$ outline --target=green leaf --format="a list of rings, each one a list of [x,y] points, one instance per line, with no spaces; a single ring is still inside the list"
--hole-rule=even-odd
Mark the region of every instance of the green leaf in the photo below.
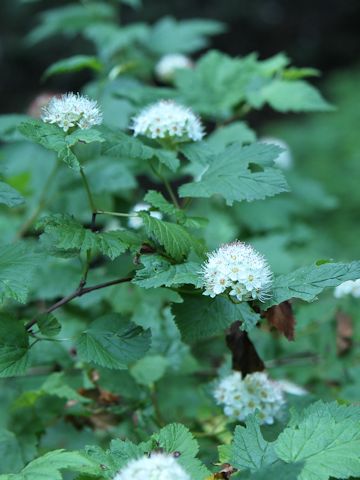
[[[80,164],[77,158],[70,148],[76,144],[76,143],[81,142],[85,143],[100,142],[104,141],[101,133],[97,129],[82,130],[78,129],[72,133],[68,134],[62,130],[58,125],[45,123],[40,120],[33,119],[21,124],[18,128],[21,133],[26,137],[31,140],[49,150],[56,152],[59,159],[63,161],[71,168],[78,171],[80,168]]]
[[[239,310],[241,314],[241,321],[242,319],[241,329],[246,331],[248,332],[252,330],[257,324],[261,319],[260,315],[253,310],[247,302],[243,302],[238,305]]]
[[[28,364],[29,337],[23,324],[12,318],[1,315],[0,320],[0,377],[6,377],[19,375],[25,372]]]
[[[22,195],[16,190],[5,182],[0,181],[0,204],[4,204],[9,207],[14,207],[20,205],[24,203],[24,199]]]
[[[61,325],[54,315],[50,313],[50,314],[45,313],[37,317],[37,324],[41,333],[46,336],[48,337],[52,337],[56,336],[60,333],[61,329]]]
[[[42,228],[45,232],[41,235],[41,239],[46,246],[50,247],[50,252],[56,254],[55,247],[60,253],[63,251],[71,251],[76,254],[80,253],[85,253],[89,250],[97,250],[111,259],[114,259],[126,251],[129,247],[141,245],[141,240],[135,233],[124,230],[105,232],[94,232],[85,228],[71,216],[58,214],[43,218],[38,222],[37,227]]]
[[[240,477],[246,480],[272,480],[276,479],[287,480],[294,480],[298,479],[303,467],[302,463],[287,464],[284,462],[278,461],[273,464],[269,466],[264,466],[259,470],[251,474]]]
[[[262,89],[260,94],[263,100],[276,110],[283,112],[293,111],[294,112],[331,111],[335,108],[324,99],[316,88],[304,81],[299,80],[293,81],[277,80],[272,81]]]
[[[159,244],[163,246],[166,252],[176,260],[180,261],[192,251],[201,254],[203,249],[200,240],[194,237],[182,226],[157,219],[144,212],[139,212],[138,215],[142,218],[147,234],[156,240]]]
[[[205,47],[208,45],[208,41],[207,36],[218,34],[224,31],[224,24],[217,21],[211,20],[196,19],[177,21],[173,18],[168,16],[158,21],[154,26],[149,36],[146,40],[147,47],[157,54],[161,55],[174,52],[185,53],[190,53]]]
[[[77,351],[80,358],[84,361],[94,363],[112,369],[121,369],[126,368],[126,365],[142,357],[150,347],[150,330],[145,330],[129,321],[123,319],[116,314],[108,314],[94,321],[87,330],[83,332],[77,340]]]
[[[6,473],[10,471],[16,471],[20,470],[23,466],[23,461],[21,449],[16,437],[14,433],[4,429],[0,429],[0,456],[1,460],[0,469],[0,473]]]
[[[215,153],[219,153],[232,143],[242,144],[248,144],[252,143],[256,141],[256,136],[254,131],[248,127],[245,122],[234,122],[229,125],[221,127],[217,129],[207,138],[206,143]]]
[[[200,181],[192,183],[186,184],[180,187],[179,192],[181,197],[201,197],[208,198],[217,194],[223,196],[226,200],[228,205],[232,205],[233,201],[240,201],[245,200],[250,201],[263,199],[289,190],[283,174],[278,169],[267,166],[275,160],[281,151],[279,148],[273,145],[256,143],[249,146],[241,148],[237,145],[233,145],[229,147],[220,154],[214,155],[208,169],[203,175]],[[261,171],[253,171],[248,167],[252,164],[261,165]]]
[[[54,450],[32,461],[18,474],[0,475],[0,480],[46,480],[51,478],[53,480],[62,480],[62,476],[59,470],[68,470],[85,473],[89,473],[97,475],[101,474],[101,469],[98,464],[92,461],[79,452],[68,452],[64,450]]]
[[[33,276],[36,266],[40,263],[41,257],[30,248],[24,244],[17,243],[0,247],[0,303],[5,301],[5,299],[12,299],[22,303],[26,302],[27,297],[31,280]]]
[[[163,195],[159,192],[150,189],[144,197],[144,201],[150,203],[154,207],[164,213],[168,215],[177,217],[180,213],[184,214],[181,210],[177,208],[171,203],[165,199]]]
[[[163,377],[167,368],[168,364],[168,360],[164,357],[160,355],[148,355],[138,360],[130,369],[131,374],[135,379],[139,383],[143,385],[150,386]]]
[[[149,146],[145,144],[139,139],[128,135],[119,131],[115,134],[111,132],[107,132],[106,139],[103,150],[104,154],[112,157],[121,158],[128,158],[138,160],[149,160],[153,158],[157,158],[162,163],[173,171],[177,169],[180,163],[175,152]]]
[[[153,435],[160,448],[169,453],[179,452],[181,454],[177,457],[179,462],[189,474],[192,480],[204,480],[210,473],[206,468],[195,456],[197,455],[199,448],[197,442],[186,427],[178,423],[174,423],[162,428],[158,434]]]
[[[157,288],[163,286],[169,287],[184,284],[191,284],[197,287],[202,286],[202,280],[200,274],[201,265],[195,262],[187,262],[182,264],[176,265],[171,264],[159,255],[141,255],[141,262],[145,267],[137,271],[133,282],[143,288]]]
[[[306,410],[299,421],[295,421],[282,432],[274,444],[275,451],[279,457],[287,463],[304,462],[304,467],[299,477],[300,480],[327,480],[331,477],[341,479],[360,476],[360,439],[359,418],[355,422],[353,418],[336,418],[326,404],[318,402],[315,410],[313,406]]]
[[[333,288],[347,280],[354,280],[360,278],[360,261],[356,261],[351,263],[328,263],[301,268],[291,273],[276,277],[273,286],[273,296],[266,306],[276,305],[291,298],[298,298],[308,302],[312,301],[326,288]]]
[[[227,328],[235,321],[241,320],[242,316],[242,308],[241,304],[234,304],[226,298],[219,296],[213,298],[197,295],[182,295],[184,302],[174,305],[172,309],[175,316],[175,320],[184,341],[189,341],[196,340],[200,338],[209,337],[224,331]]]
[[[175,79],[175,83],[185,103],[191,105],[196,111],[205,116],[212,118],[228,118],[235,107],[245,100],[245,96],[248,84],[253,76],[258,73],[259,68],[255,56],[234,59],[227,55],[217,51],[210,51],[200,58],[194,69],[183,69],[176,72]]]
[[[271,465],[277,458],[273,448],[273,445],[263,439],[259,425],[255,417],[251,416],[246,422],[246,428],[241,426],[237,426],[234,433],[234,438],[232,446],[230,461],[231,464],[238,469],[248,469],[252,471],[258,471],[261,467]]]
[[[53,75],[76,72],[86,69],[90,69],[99,72],[102,68],[102,64],[96,57],[87,55],[76,55],[71,57],[60,60],[54,63],[45,70],[43,77],[47,78]]]

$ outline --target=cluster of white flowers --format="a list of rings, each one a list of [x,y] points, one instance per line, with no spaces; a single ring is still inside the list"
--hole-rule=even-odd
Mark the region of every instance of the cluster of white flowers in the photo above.
[[[275,418],[279,413],[285,401],[281,387],[276,382],[269,379],[266,373],[258,372],[246,375],[243,379],[240,372],[234,372],[220,381],[214,391],[214,396],[217,403],[224,406],[224,411],[225,415],[237,420],[244,421],[250,414],[256,414],[259,420],[263,424],[272,424]]]
[[[193,67],[193,63],[190,58],[182,54],[176,53],[165,55],[159,60],[155,67],[155,74],[161,81],[166,82],[170,82],[173,80],[176,70],[192,68]]]
[[[158,453],[154,453],[149,456],[145,456],[139,459],[132,460],[121,470],[117,473],[113,480],[191,480],[188,474],[174,457],[170,455]]]
[[[138,229],[142,227],[143,223],[143,222],[142,218],[134,216],[135,217],[129,217],[128,224],[129,227],[134,229]],[[143,211],[147,211],[150,209],[150,205],[144,202],[138,202],[133,208],[130,213],[135,213]],[[163,217],[162,213],[158,211],[152,211],[148,214],[153,217],[159,219],[160,221]]]
[[[170,100],[161,100],[156,103],[149,106],[140,112],[138,116],[134,117],[132,128],[135,136],[139,135],[143,135],[153,139],[159,139],[170,138],[177,141],[190,141],[188,140],[198,141],[202,139],[204,135],[202,124],[198,117],[188,108],[178,104]]]
[[[253,299],[264,301],[270,297],[270,292],[272,281],[272,273],[264,257],[250,246],[238,241],[232,243],[223,245],[217,250],[208,255],[208,259],[203,268],[203,274],[205,289],[204,294],[213,298],[217,295],[227,292],[239,301],[247,301]]]
[[[290,170],[293,166],[294,162],[289,145],[283,141],[277,138],[269,137],[260,138],[260,142],[263,143],[277,146],[283,149],[283,152],[278,155],[278,156],[274,161],[275,165],[284,170]]]
[[[341,298],[348,295],[352,295],[355,298],[360,298],[360,279],[358,279],[354,281],[353,280],[349,280],[342,283],[335,288],[334,293],[335,298]]]
[[[76,126],[82,129],[88,129],[95,125],[98,125],[102,123],[102,114],[98,106],[97,102],[79,94],[68,93],[58,97],[53,97],[47,105],[43,107],[41,117],[43,121],[47,123],[56,124],[66,132],[70,129]]]

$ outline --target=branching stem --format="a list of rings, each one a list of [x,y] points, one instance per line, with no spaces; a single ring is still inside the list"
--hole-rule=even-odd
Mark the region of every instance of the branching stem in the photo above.
[[[71,293],[49,307],[41,314],[46,314],[50,313],[72,301],[74,299],[82,296],[91,292],[111,286],[123,283],[130,282],[132,279],[132,277],[126,277],[124,278],[118,279],[102,283],[88,287],[84,287],[84,277],[80,282],[79,286]],[[25,328],[29,331],[37,322],[37,317],[35,317],[26,324]]]

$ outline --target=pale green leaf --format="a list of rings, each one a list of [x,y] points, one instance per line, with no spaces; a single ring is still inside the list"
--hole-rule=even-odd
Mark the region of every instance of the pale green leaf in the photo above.
[[[183,226],[176,224],[160,220],[144,212],[139,212],[138,214],[142,219],[148,235],[149,235],[164,247],[165,251],[176,260],[180,261],[192,251],[201,254],[203,249],[201,242],[187,231]]]
[[[184,302],[173,306],[173,312],[175,316],[175,320],[184,341],[191,341],[221,333],[235,321],[241,320],[242,316],[242,309],[241,304],[234,304],[226,298],[219,296],[211,298],[200,295],[183,295]]]
[[[273,294],[272,298],[267,304],[267,306],[275,305],[291,298],[298,298],[308,302],[314,300],[325,288],[333,288],[347,280],[355,280],[360,278],[360,261],[355,261],[351,263],[328,263],[301,268],[291,273],[282,275],[276,278],[273,285]]]
[[[12,318],[1,315],[0,320],[0,377],[7,377],[19,375],[25,372],[28,365],[29,338],[22,323]]]
[[[86,69],[89,69],[95,71],[100,71],[102,68],[102,64],[96,57],[87,55],[76,55],[71,57],[59,60],[48,67],[44,73],[44,78],[47,78],[53,75],[76,72]]]
[[[121,369],[126,368],[126,365],[142,357],[150,347],[150,331],[141,328],[115,314],[108,314],[94,321],[87,330],[83,332],[77,340],[77,351],[80,358],[84,361],[98,364],[104,367],[115,369]]]
[[[287,463],[304,462],[304,467],[299,477],[300,480],[326,480],[330,478],[342,479],[360,476],[360,424],[359,420],[355,421],[351,418],[341,419],[334,417],[325,404],[317,404],[317,410],[306,410],[298,423],[293,423],[282,432],[274,444],[275,451],[279,457]]]
[[[18,243],[13,244],[0,247],[0,303],[7,299],[12,299],[22,303],[26,302],[29,289],[29,285],[34,273],[35,268],[39,264],[41,257],[30,248],[24,244]]]
[[[174,265],[171,264],[159,255],[142,255],[141,262],[144,267],[136,272],[136,276],[132,282],[144,288],[157,288],[163,286],[169,287],[174,286],[178,286],[182,284],[192,284],[199,288],[202,284],[202,280],[200,274],[201,265],[195,262],[187,262],[182,264]]]
[[[136,362],[130,369],[131,374],[135,379],[139,383],[143,385],[150,386],[163,377],[167,368],[168,364],[168,360],[164,357],[160,355],[147,355]]]
[[[24,203],[24,199],[22,195],[16,190],[5,182],[0,181],[0,204],[4,204],[9,207],[14,207],[20,205]]]
[[[240,201],[245,200],[250,201],[262,199],[284,192],[288,191],[288,186],[282,172],[278,169],[267,166],[275,160],[281,151],[277,146],[257,143],[242,148],[238,145],[234,145],[230,146],[220,154],[214,156],[208,168],[198,182],[186,184],[180,187],[179,192],[181,197],[201,197],[208,198],[218,194],[225,198],[229,206],[235,201]],[[252,164],[261,165],[261,168],[252,171],[249,167]]]
[[[230,464],[239,469],[248,469],[252,471],[257,471],[262,467],[272,464],[277,458],[271,443],[265,441],[261,433],[259,425],[255,417],[251,416],[246,422],[246,427],[237,426],[234,433],[234,438],[232,446]]]

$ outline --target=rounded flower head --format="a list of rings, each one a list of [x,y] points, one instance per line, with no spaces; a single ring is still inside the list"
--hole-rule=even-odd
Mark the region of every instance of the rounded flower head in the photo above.
[[[225,415],[237,420],[244,421],[250,414],[255,414],[262,424],[272,424],[275,418],[279,413],[282,406],[285,402],[281,387],[276,382],[269,379],[266,373],[258,372],[246,375],[244,379],[240,372],[234,372],[220,381],[214,391],[214,397],[217,403],[223,406]]]
[[[337,286],[334,291],[334,297],[336,298],[340,298],[344,297],[348,295],[352,295],[355,299],[360,297],[360,279],[354,280],[356,281],[350,280],[346,281]]]
[[[142,227],[143,223],[143,222],[142,218],[133,216],[135,217],[129,217],[128,224],[129,227],[134,229],[138,229]],[[131,211],[131,213],[135,213],[143,211],[147,211],[150,209],[150,205],[144,202],[140,202],[135,205]],[[148,214],[151,216],[160,220],[163,218],[161,212],[156,211],[152,211]]]
[[[203,275],[205,288],[204,295],[214,297],[225,292],[228,293],[239,301],[246,301],[254,299],[264,301],[270,297],[270,290],[272,282],[272,273],[264,257],[248,245],[238,241],[233,243],[223,245],[217,250],[208,255],[208,260],[203,266]]]
[[[153,139],[159,139],[170,138],[180,142],[192,140],[197,141],[201,140],[204,134],[202,125],[198,117],[188,108],[178,104],[170,100],[163,100],[151,105],[143,110],[134,118],[132,127],[135,136],[139,135],[143,135]]]
[[[173,54],[168,54],[163,56],[156,65],[155,70],[156,76],[162,81],[166,82],[170,82],[173,80],[176,70],[182,69],[193,68],[193,63],[190,58],[182,54],[175,53]]]
[[[189,475],[187,473],[173,456],[160,453],[153,453],[150,457],[146,456],[135,460],[131,460],[123,469],[118,472],[114,478],[114,480],[191,480]]]
[[[66,93],[59,98],[54,96],[47,105],[43,107],[41,118],[46,123],[56,124],[66,132],[73,127],[78,127],[81,129],[88,129],[95,125],[98,125],[102,123],[102,115],[96,101],[92,100],[87,97],[72,93]]]

